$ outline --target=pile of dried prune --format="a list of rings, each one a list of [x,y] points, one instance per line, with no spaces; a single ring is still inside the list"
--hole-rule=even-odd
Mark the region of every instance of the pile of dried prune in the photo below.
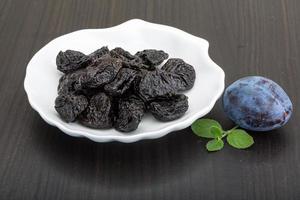
[[[56,59],[57,69],[65,74],[59,79],[58,92],[58,96],[55,101],[55,108],[63,120],[67,122],[73,122],[77,120],[84,125],[93,128],[105,129],[114,127],[117,131],[126,132],[134,131],[138,126],[146,112],[151,113],[157,120],[164,121],[170,121],[180,118],[188,109],[188,98],[183,94],[178,93],[193,88],[195,80],[195,71],[193,67],[182,60],[178,58],[170,58],[161,68],[157,67],[165,61],[170,55],[161,50],[149,49],[137,52],[134,56],[120,47],[110,50],[106,47],[102,47],[88,55],[86,55],[78,51],[70,50],[59,52]]]

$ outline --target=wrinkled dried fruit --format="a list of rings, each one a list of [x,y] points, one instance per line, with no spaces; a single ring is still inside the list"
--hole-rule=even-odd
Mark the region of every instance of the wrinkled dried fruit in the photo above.
[[[113,80],[122,66],[122,64],[121,60],[113,58],[108,58],[106,57],[101,59],[94,65],[86,68],[86,73],[82,76],[80,77],[79,81],[79,85],[81,89],[88,88],[96,88],[101,87],[110,82]]]
[[[132,95],[127,98],[121,98],[118,103],[118,109],[114,126],[117,130],[124,132],[129,132],[137,129],[138,126],[143,116],[144,116],[145,108],[143,101],[136,96]]]
[[[142,59],[139,57],[135,55],[133,55],[123,49],[119,47],[116,48],[110,51],[110,55],[114,58],[118,58],[122,60],[123,62],[123,66],[127,68],[130,68],[136,70],[141,70],[146,69],[144,70],[148,70],[152,67],[148,67],[150,66],[144,64]]]
[[[59,79],[58,92],[58,96],[55,101],[55,108],[65,122],[72,122],[77,119],[84,125],[88,127],[104,129],[114,127],[119,131],[126,132],[136,130],[144,114],[147,110],[151,112],[155,118],[161,121],[168,121],[176,119],[182,116],[188,110],[188,101],[186,96],[177,93],[189,89],[193,86],[195,79],[195,72],[192,66],[179,59],[170,59],[161,69],[155,68],[168,58],[168,54],[160,50],[149,49],[138,52],[134,55],[119,47],[110,50],[105,46],[87,55],[78,51],[68,50],[64,52],[59,52],[56,61],[58,70],[66,73]]]
[[[140,51],[135,54],[137,56],[141,58],[143,62],[143,64],[148,65],[151,69],[155,69],[155,65],[156,66],[160,64],[166,59],[168,58],[168,54],[161,50],[148,49],[146,50]]]
[[[184,114],[188,109],[188,99],[185,95],[181,94],[179,95],[175,95],[167,99],[158,99],[154,101],[149,104],[149,110],[157,120],[164,121],[169,121],[177,119],[184,115]]]
[[[108,96],[104,93],[100,93],[96,95],[95,95],[90,99],[89,104],[85,111],[80,115],[79,119],[82,124],[89,127],[94,128],[111,128],[113,124],[113,110],[112,101],[109,96]]]
[[[102,57],[109,54],[109,50],[108,47],[105,46],[97,50],[90,54],[89,53],[89,58],[91,61],[91,63],[95,63],[99,61]]]
[[[142,99],[147,102],[163,96],[170,96],[174,95],[177,91],[176,87],[173,86],[176,85],[176,80],[175,80],[173,75],[167,73],[161,70],[157,69],[158,70],[152,71],[147,73],[142,77],[140,82],[136,87],[137,92]]]
[[[196,77],[194,68],[190,65],[185,62],[181,59],[175,58],[171,58],[163,65],[161,69],[174,74],[180,77],[180,79],[178,85],[178,91],[184,91],[192,88],[194,84],[195,80]]]
[[[105,85],[104,90],[109,94],[112,96],[120,96],[122,95],[133,86],[133,83],[140,77],[140,73],[137,71],[127,68],[122,68],[118,73],[116,77],[113,82],[109,83],[110,84]]]
[[[110,51],[110,55],[114,58],[118,58],[123,60],[125,61],[129,61],[135,59],[135,56],[134,56],[127,51],[119,47],[115,48]]]
[[[79,114],[85,110],[88,105],[88,101],[85,96],[81,95],[67,94],[62,94],[58,96],[55,101],[55,108],[61,117],[61,118],[67,122],[71,122],[75,121]]]
[[[85,73],[85,71],[81,69],[71,73],[63,75],[60,79],[59,81],[58,90],[58,94],[63,94],[72,93],[78,91],[78,87],[80,77],[84,75]]]
[[[68,50],[64,52],[60,51],[56,58],[56,62],[57,68],[58,70],[64,73],[68,73],[73,72],[81,68],[83,68],[89,65],[90,62],[89,57],[82,53],[78,51],[70,50]]]

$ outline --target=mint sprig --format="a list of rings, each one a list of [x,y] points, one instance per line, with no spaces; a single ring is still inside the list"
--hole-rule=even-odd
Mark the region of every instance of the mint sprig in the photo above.
[[[225,138],[226,136],[227,143],[233,147],[239,149],[244,149],[248,148],[254,144],[254,141],[251,135],[249,135],[246,131],[241,129],[237,129],[238,125],[229,130],[225,131],[223,130],[221,125],[217,121],[210,119],[198,119],[191,126],[192,130],[197,136],[211,139],[206,145],[207,150],[210,151],[217,151],[221,150],[224,146],[223,138]]]

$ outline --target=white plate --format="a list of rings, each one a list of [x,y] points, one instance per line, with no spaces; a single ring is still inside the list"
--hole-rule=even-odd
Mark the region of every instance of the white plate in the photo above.
[[[133,19],[114,27],[102,29],[88,29],[76,31],[57,38],[53,40],[36,53],[28,64],[24,84],[25,90],[28,96],[29,102],[45,121],[51,125],[55,126],[67,134],[73,136],[83,136],[97,142],[119,141],[128,143],[137,141],[143,139],[148,139],[161,137],[172,131],[179,130],[188,127],[197,119],[208,113],[213,107],[218,98],[220,97],[224,89],[224,81],[225,75],[222,69],[213,62],[208,54],[208,49],[209,45],[207,41],[172,27],[151,23],[136,19]],[[175,57],[182,58],[188,63],[194,66],[196,73],[196,79],[194,87],[185,93],[189,99],[189,109],[182,118],[169,122],[160,122],[156,120],[149,114],[144,117],[137,130],[127,134],[119,132],[114,129],[102,130],[88,128],[83,126],[78,123],[65,123],[59,116],[54,108],[54,102],[57,95],[57,87],[59,78],[62,74],[57,70],[55,62],[56,56],[60,50],[65,50],[69,49],[78,50],[88,54],[104,45],[110,48],[121,47],[133,53],[139,50],[148,49],[159,49],[163,50],[169,54],[170,58]]]

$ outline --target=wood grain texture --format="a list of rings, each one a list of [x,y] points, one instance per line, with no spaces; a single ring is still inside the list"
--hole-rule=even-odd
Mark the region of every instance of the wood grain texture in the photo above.
[[[296,0],[151,0],[63,0],[33,0],[29,1],[13,0],[0,0],[0,7],[0,125],[0,199],[90,199],[159,200],[204,199],[208,200],[225,199],[263,199],[300,199],[300,162],[299,103],[300,47],[300,1]],[[85,139],[73,138],[64,134],[56,128],[45,123],[29,105],[23,87],[26,65],[35,52],[55,37],[78,29],[110,27],[132,18],[138,18],[177,27],[193,34],[207,39],[210,43],[210,55],[226,72],[226,85],[243,76],[258,74],[268,77],[279,83],[289,94],[294,104],[294,113],[290,121],[284,128],[268,133],[253,133],[256,144],[249,150],[239,151],[226,146],[224,150],[217,153],[207,153],[204,147],[205,141],[194,136],[189,128],[168,135],[160,139],[143,141],[131,144],[114,143],[98,144]],[[233,126],[222,111],[219,101],[208,116],[219,120],[228,128]]]

